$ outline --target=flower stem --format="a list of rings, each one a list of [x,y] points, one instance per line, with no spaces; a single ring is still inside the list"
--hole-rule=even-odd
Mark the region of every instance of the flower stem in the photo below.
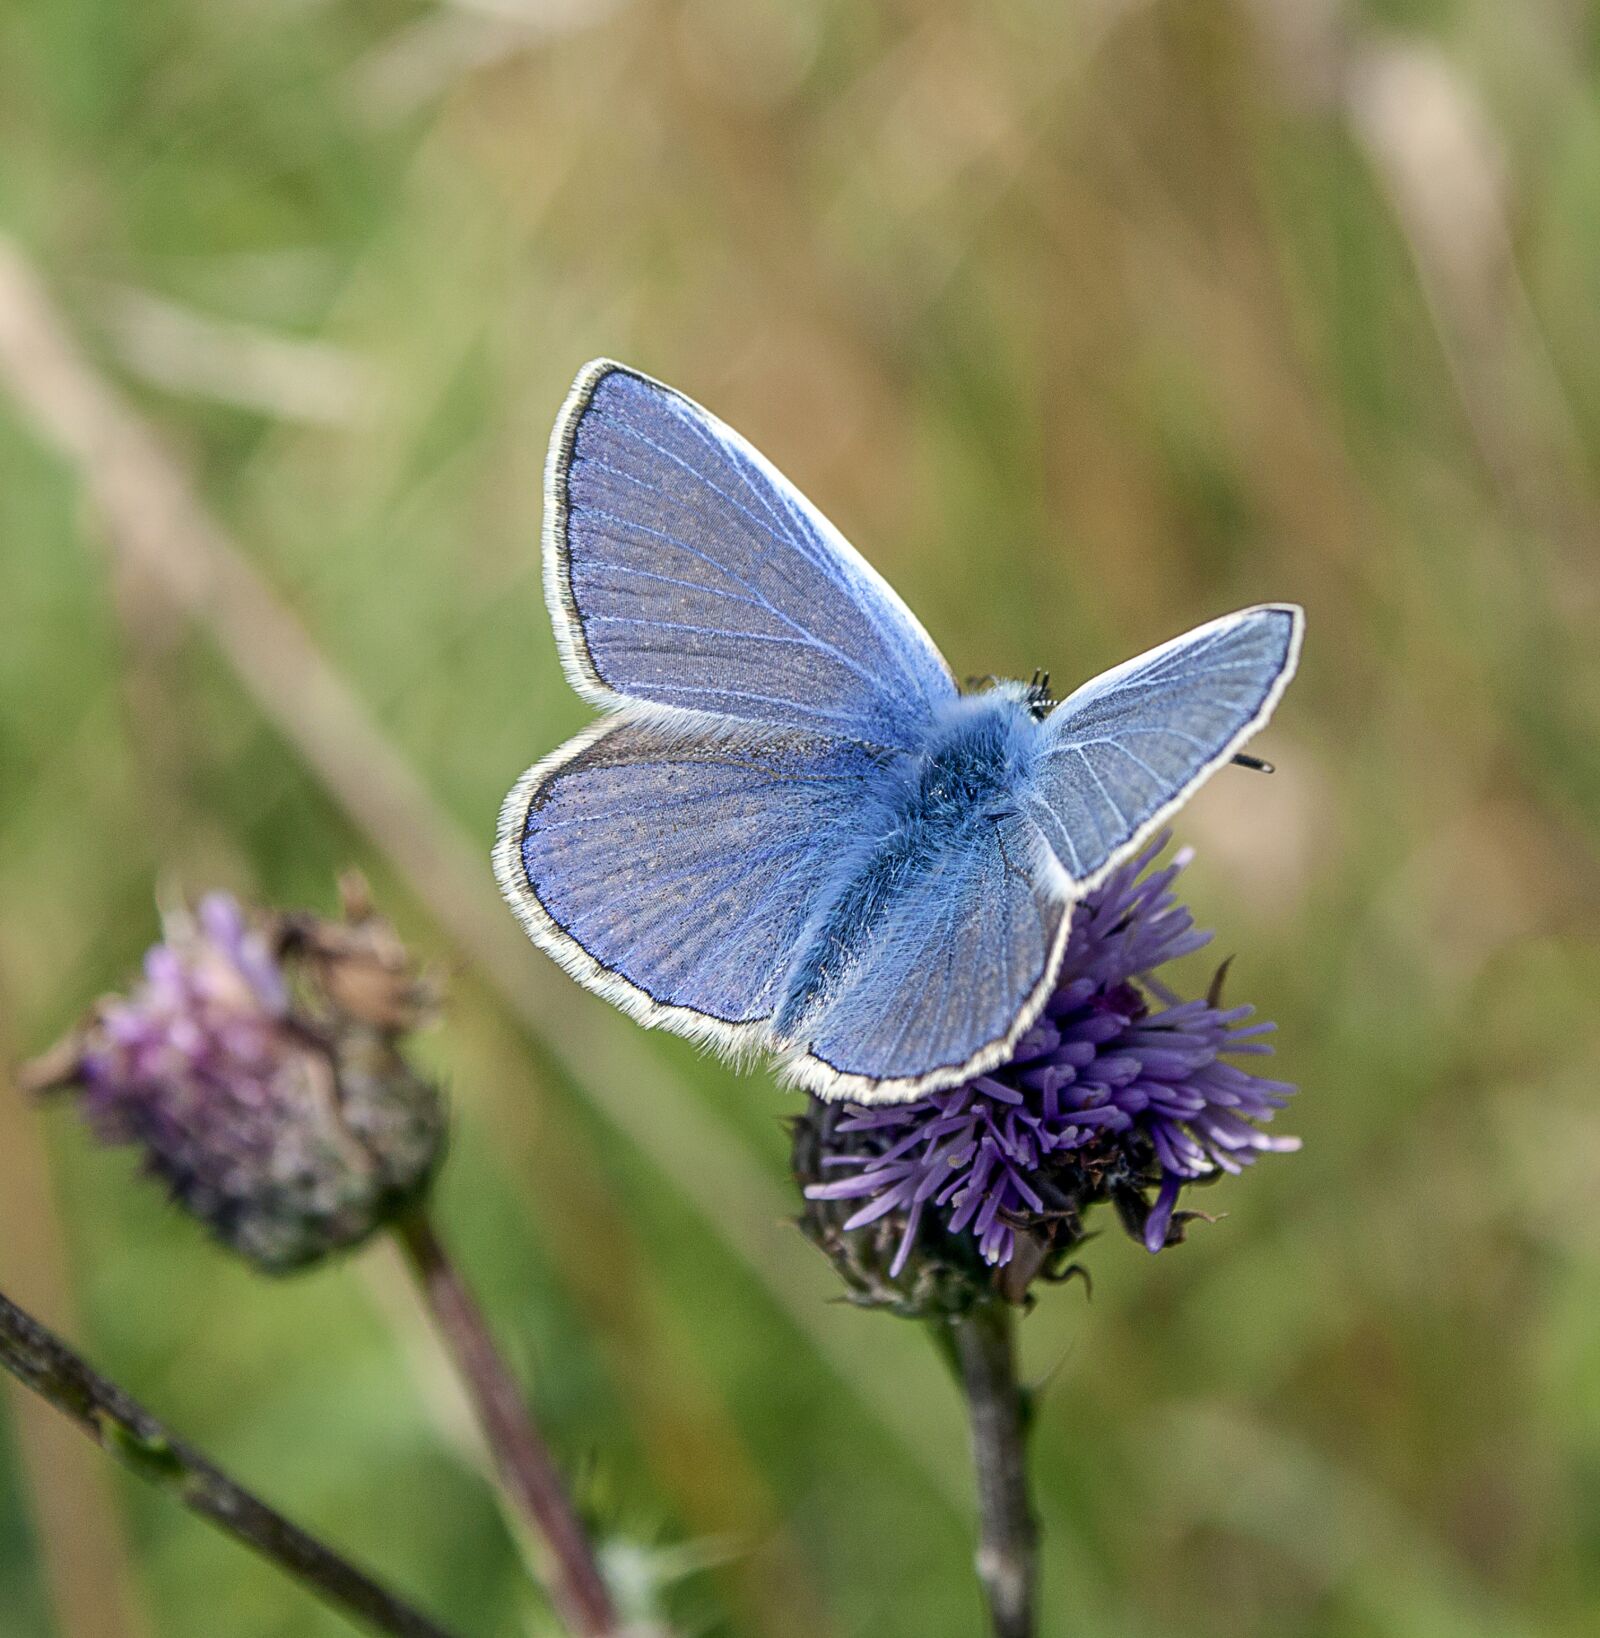
[[[995,1638],[1034,1638],[1038,1527],[1031,1508],[1026,1468],[1026,1445],[1031,1415],[1030,1396],[1018,1379],[1012,1306],[995,1298],[948,1322],[953,1349],[970,1414],[980,1520],[976,1565],[989,1608]]]
[[[517,1510],[531,1527],[535,1567],[563,1624],[578,1638],[616,1638],[622,1627],[591,1545],[524,1396],[496,1346],[483,1313],[424,1212],[419,1209],[398,1220],[394,1229],[431,1313],[466,1384],[502,1482]]]
[[[93,1371],[82,1358],[0,1293],[0,1366],[68,1417],[101,1448],[297,1580],[328,1603],[372,1631],[407,1638],[450,1638],[450,1634],[244,1489],[172,1433],[120,1389]]]

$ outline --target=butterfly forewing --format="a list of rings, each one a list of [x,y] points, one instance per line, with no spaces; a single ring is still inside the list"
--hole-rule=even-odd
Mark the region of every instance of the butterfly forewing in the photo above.
[[[1082,891],[1131,854],[1213,771],[1225,764],[1266,720],[1293,672],[1301,636],[1302,613],[1290,605],[1265,605],[1218,619],[1092,680],[1057,707],[1042,726],[1034,775],[1021,793],[1024,809],[1042,830],[1063,867]]]
[[[947,668],[925,632],[891,589],[797,490],[736,434],[692,401],[648,378],[602,360],[583,371],[558,425],[548,472],[547,583],[557,630],[576,685],[602,703],[624,699],[904,748],[914,748],[940,705],[957,692]]]

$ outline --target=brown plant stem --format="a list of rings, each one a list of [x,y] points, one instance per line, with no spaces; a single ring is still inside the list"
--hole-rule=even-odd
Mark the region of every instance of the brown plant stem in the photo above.
[[[531,1530],[536,1569],[562,1622],[578,1638],[615,1638],[622,1627],[588,1539],[522,1391],[502,1358],[480,1307],[423,1211],[417,1210],[398,1220],[394,1230],[439,1330],[466,1385],[504,1488]]]
[[[119,1388],[97,1374],[78,1355],[0,1293],[0,1366],[68,1417],[102,1449],[298,1581],[323,1600],[369,1630],[405,1638],[451,1638],[450,1634],[236,1483],[193,1448],[185,1444]]]
[[[1012,1306],[995,1298],[949,1321],[950,1337],[970,1415],[980,1523],[976,1565],[988,1605],[995,1638],[1034,1638],[1038,1545],[1038,1526],[1031,1509],[1026,1468],[1026,1450],[1031,1412],[1028,1390],[1018,1380]]]

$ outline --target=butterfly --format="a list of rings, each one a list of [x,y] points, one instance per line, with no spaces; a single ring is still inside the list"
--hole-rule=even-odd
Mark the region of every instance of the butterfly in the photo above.
[[[524,773],[504,803],[494,859],[500,886],[529,934],[573,976],[638,1019],[736,1053],[773,1052],[786,1079],[822,1097],[890,1103],[959,1084],[1006,1060],[1040,1012],[1062,964],[1073,909],[1266,723],[1295,669],[1304,621],[1297,605],[1269,603],[1224,616],[1104,673],[1056,704],[1041,679],[963,693],[927,633],[885,580],[763,455],[697,403],[639,372],[601,359],[581,370],[556,423],[546,469],[544,579],[556,641],[571,686],[606,715]]]

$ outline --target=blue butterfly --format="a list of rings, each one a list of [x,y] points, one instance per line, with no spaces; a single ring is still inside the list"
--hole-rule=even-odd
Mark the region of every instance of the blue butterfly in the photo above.
[[[1006,682],[963,695],[932,641],[898,595],[778,471],[733,431],[681,393],[604,359],[580,372],[554,430],[546,474],[545,587],[557,643],[573,688],[609,714],[527,771],[504,803],[494,862],[502,890],[531,936],[573,976],[639,1019],[730,1050],[778,1053],[788,1078],[824,1097],[888,1103],[957,1084],[1005,1060],[1037,1015],[1057,978],[1073,908],[1267,722],[1296,665],[1304,615],[1295,605],[1267,604],[1222,617],[1107,672],[1055,705],[1040,686]]]

